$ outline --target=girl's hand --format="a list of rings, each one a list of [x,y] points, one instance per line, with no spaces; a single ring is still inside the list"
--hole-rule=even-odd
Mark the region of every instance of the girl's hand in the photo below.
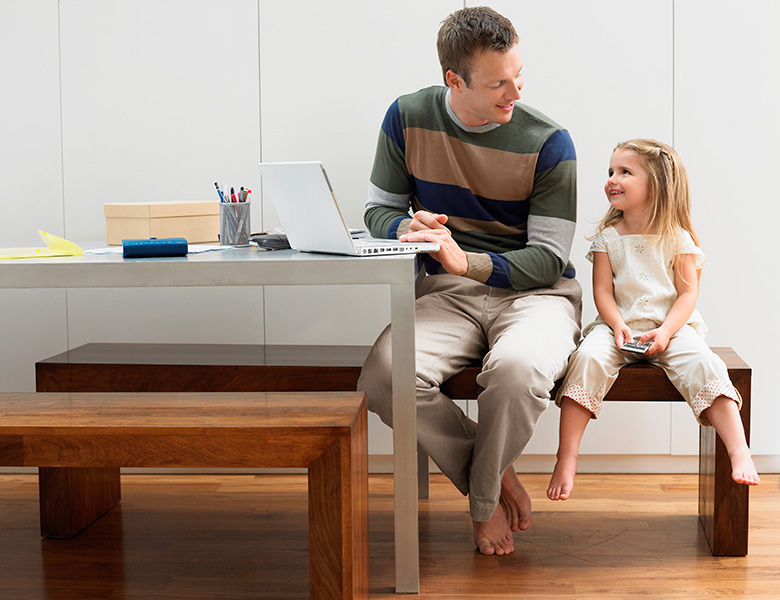
[[[618,349],[621,349],[622,345],[633,340],[632,332],[628,326],[623,323],[621,326],[614,329],[615,338],[615,342]]]
[[[672,336],[662,327],[646,332],[640,339],[640,342],[652,341],[653,343],[648,349],[645,354],[650,356],[659,354],[666,350],[666,349]]]

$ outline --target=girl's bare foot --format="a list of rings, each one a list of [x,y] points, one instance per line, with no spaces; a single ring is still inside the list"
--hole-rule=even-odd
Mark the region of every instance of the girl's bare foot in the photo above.
[[[511,531],[527,530],[531,523],[531,498],[520,481],[515,472],[513,466],[510,466],[504,473],[502,477],[500,500],[500,505],[503,509],[506,519]]]
[[[475,545],[481,554],[486,555],[503,555],[513,552],[514,546],[512,534],[501,506],[499,504],[490,520],[485,522],[473,521],[473,529]]]
[[[576,456],[560,456],[557,461],[547,491],[547,495],[550,500],[566,500],[570,495],[572,490],[577,467],[577,460]]]
[[[720,396],[715,399],[710,407],[701,412],[701,416],[709,420],[724,443],[730,458],[732,469],[732,478],[736,483],[749,485],[758,485],[760,481],[747,444],[744,431],[740,417],[737,403],[727,396]]]
[[[740,484],[753,485],[757,485],[761,482],[749,451],[734,452],[730,457],[732,468],[732,477],[734,481]]]

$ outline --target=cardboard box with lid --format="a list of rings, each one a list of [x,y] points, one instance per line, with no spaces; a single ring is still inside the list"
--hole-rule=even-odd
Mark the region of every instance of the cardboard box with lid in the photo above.
[[[219,227],[219,202],[147,202],[145,203],[117,203],[104,205],[104,214],[106,218],[106,237],[108,245],[121,245],[123,239],[139,239],[177,237],[187,238],[188,243],[205,243],[218,241]]]

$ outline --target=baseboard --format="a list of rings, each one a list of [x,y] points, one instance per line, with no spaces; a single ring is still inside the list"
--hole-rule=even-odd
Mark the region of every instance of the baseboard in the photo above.
[[[581,455],[578,462],[578,472],[583,473],[698,473],[698,456],[644,455]],[[178,473],[201,474],[248,474],[271,473],[306,473],[304,469],[162,469],[123,468],[121,473]],[[554,455],[523,455],[515,463],[515,470],[520,473],[551,473],[555,462]],[[780,455],[758,455],[753,458],[759,474],[771,474],[780,473]],[[370,455],[369,460],[369,473],[393,473],[393,455]],[[37,473],[36,467],[0,467],[0,474],[14,474]],[[437,466],[430,460],[430,472],[435,473],[440,472]]]

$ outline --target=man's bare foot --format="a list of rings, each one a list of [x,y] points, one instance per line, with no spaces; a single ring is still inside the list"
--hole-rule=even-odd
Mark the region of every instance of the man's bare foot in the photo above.
[[[566,500],[570,495],[572,490],[577,467],[577,460],[576,456],[563,456],[558,458],[547,491],[547,495],[550,500]]]
[[[734,481],[740,484],[753,485],[757,485],[761,482],[749,451],[746,452],[736,452],[730,457],[732,468],[732,477]]]
[[[500,499],[500,505],[503,509],[506,519],[511,531],[527,530],[531,523],[531,498],[520,481],[515,472],[513,466],[510,466],[504,473],[502,477]]]
[[[477,548],[482,555],[503,555],[513,552],[514,546],[512,534],[501,506],[497,506],[496,510],[490,520],[485,522],[473,521],[473,526],[474,540]]]

